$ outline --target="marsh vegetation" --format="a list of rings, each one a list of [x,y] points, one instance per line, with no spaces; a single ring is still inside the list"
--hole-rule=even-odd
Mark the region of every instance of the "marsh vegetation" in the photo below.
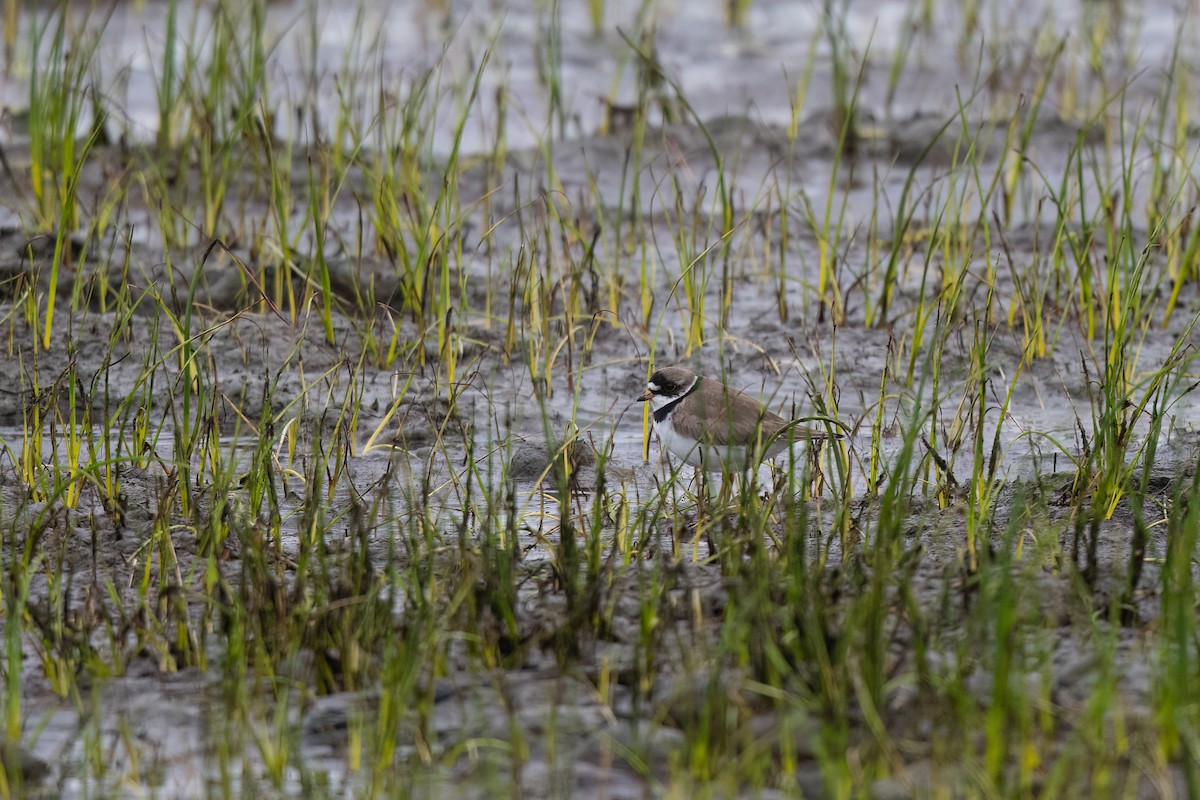
[[[1195,321],[1200,310],[1195,3],[1006,0],[669,3],[399,3],[386,12],[353,0],[8,3],[5,7],[0,202],[0,796],[127,797],[1162,797],[1200,795],[1200,649]],[[845,438],[779,457],[755,488],[714,504],[703,479],[661,461],[638,398],[654,366],[681,362],[750,392],[787,417],[818,415],[845,427]]]

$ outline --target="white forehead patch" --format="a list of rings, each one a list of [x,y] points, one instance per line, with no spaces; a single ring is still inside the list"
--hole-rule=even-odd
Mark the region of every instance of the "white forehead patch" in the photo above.
[[[649,391],[653,392],[657,392],[661,389],[657,384],[650,380],[647,385]]]

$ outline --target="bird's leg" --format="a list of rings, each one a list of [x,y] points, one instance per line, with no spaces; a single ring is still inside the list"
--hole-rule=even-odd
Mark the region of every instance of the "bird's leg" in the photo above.
[[[702,469],[695,469],[693,474],[697,491],[696,520],[696,529],[692,541],[692,561],[696,564],[699,560],[699,544],[702,533],[708,526],[707,494],[708,490],[706,474]]]
[[[809,489],[810,497],[820,497],[823,492],[824,484],[824,476],[822,471],[820,458],[821,450],[821,444],[816,441],[811,441],[807,449],[809,462]]]
[[[718,546],[714,535],[718,530],[727,531],[728,527],[726,523],[729,514],[737,508],[734,503],[735,491],[741,491],[736,475],[727,469],[719,471],[708,475],[719,475],[720,484],[714,500],[707,506],[709,511],[705,533],[710,558],[718,554]]]

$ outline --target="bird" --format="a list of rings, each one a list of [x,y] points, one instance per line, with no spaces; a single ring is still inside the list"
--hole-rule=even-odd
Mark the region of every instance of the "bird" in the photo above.
[[[654,429],[662,446],[685,463],[709,472],[743,470],[782,451],[793,441],[818,441],[828,438],[827,432],[799,426],[772,412],[757,400],[716,380],[701,376],[684,367],[672,366],[657,370],[650,376],[646,390],[637,400],[650,403]]]

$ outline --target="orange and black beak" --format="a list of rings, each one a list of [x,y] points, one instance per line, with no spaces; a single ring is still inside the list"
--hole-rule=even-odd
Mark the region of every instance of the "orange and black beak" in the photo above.
[[[654,397],[654,393],[649,388],[638,398],[638,402],[648,402]]]

